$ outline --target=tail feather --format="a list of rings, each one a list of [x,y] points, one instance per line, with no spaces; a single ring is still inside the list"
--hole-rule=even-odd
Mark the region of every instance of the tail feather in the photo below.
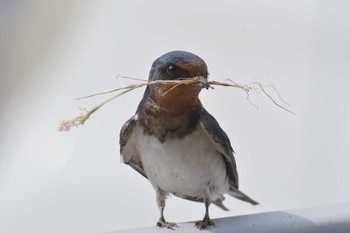
[[[222,210],[229,211],[229,209],[222,203],[225,198],[222,196],[222,198],[219,198],[212,203],[214,204],[222,209]]]
[[[254,205],[258,205],[259,203],[252,199],[248,196],[242,192],[237,189],[232,189],[227,193],[231,196],[246,202],[252,203],[250,204]]]

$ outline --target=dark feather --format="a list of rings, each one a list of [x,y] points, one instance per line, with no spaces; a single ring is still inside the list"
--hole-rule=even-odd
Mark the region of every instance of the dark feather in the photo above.
[[[259,204],[242,192],[238,190],[239,185],[238,184],[238,176],[234,154],[234,150],[233,150],[229,139],[226,133],[222,129],[214,117],[207,112],[203,107],[202,109],[202,113],[200,122],[206,131],[208,135],[215,143],[219,145],[218,148],[218,152],[223,158],[225,162],[227,175],[229,180],[229,184],[230,186],[228,194],[243,201],[249,202],[254,205]]]
[[[206,131],[209,137],[222,149],[217,151],[221,154],[224,159],[226,167],[227,175],[229,179],[229,184],[236,189],[239,187],[238,182],[238,175],[236,167],[236,164],[234,156],[234,150],[232,149],[230,141],[226,133],[222,129],[214,117],[210,114],[202,106],[201,118],[200,122]]]
[[[133,145],[129,145],[128,143],[132,143],[130,139],[131,136],[135,126],[137,123],[137,115],[135,115],[129,119],[123,126],[120,132],[120,137],[119,141],[120,145],[120,152],[122,159],[124,163],[129,165],[130,166],[146,178],[147,178],[147,176],[144,171],[142,163],[136,150],[134,151],[134,148],[127,148],[129,147],[133,147]],[[129,149],[129,151],[133,151],[133,152],[135,152],[130,155],[123,152],[127,149]]]

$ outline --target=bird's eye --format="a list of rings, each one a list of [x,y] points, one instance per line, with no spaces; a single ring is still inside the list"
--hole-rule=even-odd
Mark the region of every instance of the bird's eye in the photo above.
[[[166,70],[168,71],[166,72],[170,75],[175,75],[177,73],[178,69],[178,67],[174,65],[169,65]]]

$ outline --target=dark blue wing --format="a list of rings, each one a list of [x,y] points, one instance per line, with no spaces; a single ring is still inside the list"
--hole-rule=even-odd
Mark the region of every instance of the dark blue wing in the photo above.
[[[200,123],[209,136],[217,146],[217,150],[223,158],[225,162],[226,166],[227,175],[229,179],[230,188],[231,187],[238,189],[238,172],[237,174],[236,164],[234,156],[234,150],[232,149],[230,141],[227,135],[220,126],[214,117],[210,114],[209,114],[203,107],[201,113]]]
[[[122,162],[126,163],[127,164],[133,168],[146,178],[147,178],[147,175],[146,175],[138,152],[134,143],[133,131],[135,126],[137,123],[137,119],[138,117],[136,113],[135,115],[128,120],[123,126],[120,132],[119,145],[120,143],[120,154]]]
[[[227,175],[229,180],[229,185],[230,185],[229,189],[228,194],[239,199],[250,203],[254,205],[259,204],[257,202],[239,190],[238,176],[234,154],[234,150],[232,149],[230,141],[227,135],[220,126],[214,117],[211,115],[202,107],[200,124],[201,124],[203,128],[216,145],[218,153],[222,156],[225,162]]]

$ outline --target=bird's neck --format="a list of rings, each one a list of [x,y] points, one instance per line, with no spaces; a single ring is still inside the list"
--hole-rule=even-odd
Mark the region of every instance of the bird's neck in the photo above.
[[[171,137],[181,138],[191,133],[195,129],[198,124],[201,109],[201,105],[197,95],[195,99],[194,97],[182,97],[178,96],[175,100],[170,95],[158,101],[148,97],[145,97],[141,102],[137,112],[140,124],[144,129],[144,134],[152,135],[158,138],[162,142],[164,142],[166,138]],[[186,100],[190,103],[185,103]]]

